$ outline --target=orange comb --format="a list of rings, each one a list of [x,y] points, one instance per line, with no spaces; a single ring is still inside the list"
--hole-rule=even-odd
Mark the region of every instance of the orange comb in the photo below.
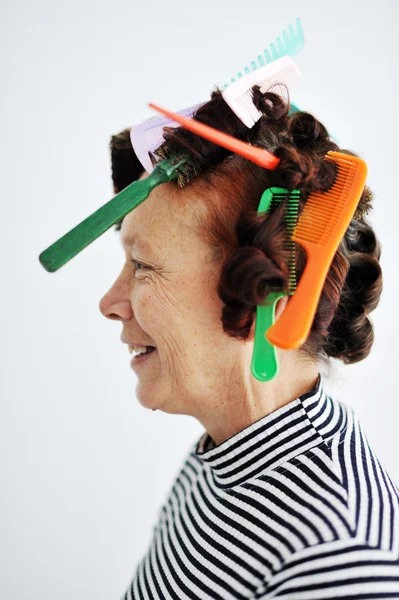
[[[301,278],[294,293],[280,318],[268,329],[266,336],[270,343],[284,349],[296,349],[305,343],[310,331],[328,271],[338,247],[349,225],[358,204],[365,185],[367,174],[367,164],[359,158],[330,150],[323,159],[335,162],[338,168],[335,182],[327,192],[311,192],[292,235],[292,239],[302,245],[307,253],[307,262]]]
[[[221,131],[193,119],[189,119],[177,114],[164,109],[152,103],[148,103],[150,107],[174,120],[179,123],[185,128],[221,146],[250,160],[260,166],[270,170],[274,170],[281,160],[276,157],[265,149],[253,146]]]

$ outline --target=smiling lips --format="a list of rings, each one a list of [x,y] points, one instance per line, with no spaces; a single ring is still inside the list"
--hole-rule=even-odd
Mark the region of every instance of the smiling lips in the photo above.
[[[128,347],[129,351],[130,354],[135,353],[136,356],[142,354],[146,354],[150,353],[155,350],[155,347],[151,346],[140,346],[142,347],[137,346],[133,346],[129,345]]]

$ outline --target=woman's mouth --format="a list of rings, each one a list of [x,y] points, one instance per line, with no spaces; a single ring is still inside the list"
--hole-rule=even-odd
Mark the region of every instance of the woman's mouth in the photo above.
[[[146,362],[148,362],[152,354],[153,354],[158,350],[155,348],[150,346],[147,348],[147,352],[143,353],[137,354],[133,357],[130,363],[132,367],[143,364]]]

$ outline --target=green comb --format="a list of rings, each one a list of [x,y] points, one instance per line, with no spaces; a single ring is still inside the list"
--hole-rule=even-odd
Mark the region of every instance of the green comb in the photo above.
[[[39,255],[39,261],[46,270],[50,272],[56,271],[80,252],[112,226],[123,218],[145,200],[153,189],[160,184],[169,182],[176,178],[178,174],[177,170],[190,161],[187,156],[180,156],[172,159],[165,159],[157,163],[151,174],[146,179],[133,182],[105,204],[58,240]]]
[[[274,378],[278,372],[278,365],[275,347],[266,339],[266,333],[269,328],[274,322],[276,305],[279,299],[286,295],[283,291],[272,291],[268,295],[263,305],[258,305],[256,313],[255,337],[251,368],[251,372],[254,377],[260,381],[268,381]],[[299,204],[300,190],[294,190],[290,193],[286,209],[285,217],[289,238],[288,247],[290,254],[289,295],[293,295],[296,288],[295,253],[295,243],[291,238],[297,221]],[[264,191],[261,198],[258,209],[258,213],[263,212],[267,213],[271,208],[275,208],[279,203],[287,198],[289,191],[284,188],[272,187]]]

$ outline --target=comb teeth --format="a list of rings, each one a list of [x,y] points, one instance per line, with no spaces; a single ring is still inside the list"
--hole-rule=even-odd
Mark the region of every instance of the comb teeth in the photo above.
[[[299,53],[304,47],[304,34],[300,18],[296,18],[296,30],[293,25],[289,25],[288,32],[284,30],[281,37],[277,37],[276,43],[270,43],[270,49],[265,49],[263,55],[259,54],[256,61],[251,61],[251,68],[247,67],[237,74],[237,78],[232,78],[229,83],[225,84],[222,88],[223,90],[238,79],[284,56],[290,56],[292,57]]]
[[[292,238],[293,232],[297,223],[299,204],[300,192],[297,190],[292,191],[284,209],[284,216],[287,226],[288,239],[287,244],[287,248],[290,252],[290,266],[289,281],[288,285],[289,295],[293,295],[295,292],[297,284],[296,267],[296,246],[295,242]],[[270,211],[274,211],[281,202],[285,201],[287,197],[287,193],[282,193],[274,192],[270,207]]]
[[[346,163],[342,160],[338,165],[337,174],[334,184],[330,188],[328,192],[312,192],[309,197],[306,203],[297,226],[293,233],[293,237],[295,241],[309,241],[324,246],[329,239],[339,220],[346,202],[345,190],[351,187],[356,176],[357,169],[354,169],[352,163]],[[333,162],[326,156],[326,160]]]

